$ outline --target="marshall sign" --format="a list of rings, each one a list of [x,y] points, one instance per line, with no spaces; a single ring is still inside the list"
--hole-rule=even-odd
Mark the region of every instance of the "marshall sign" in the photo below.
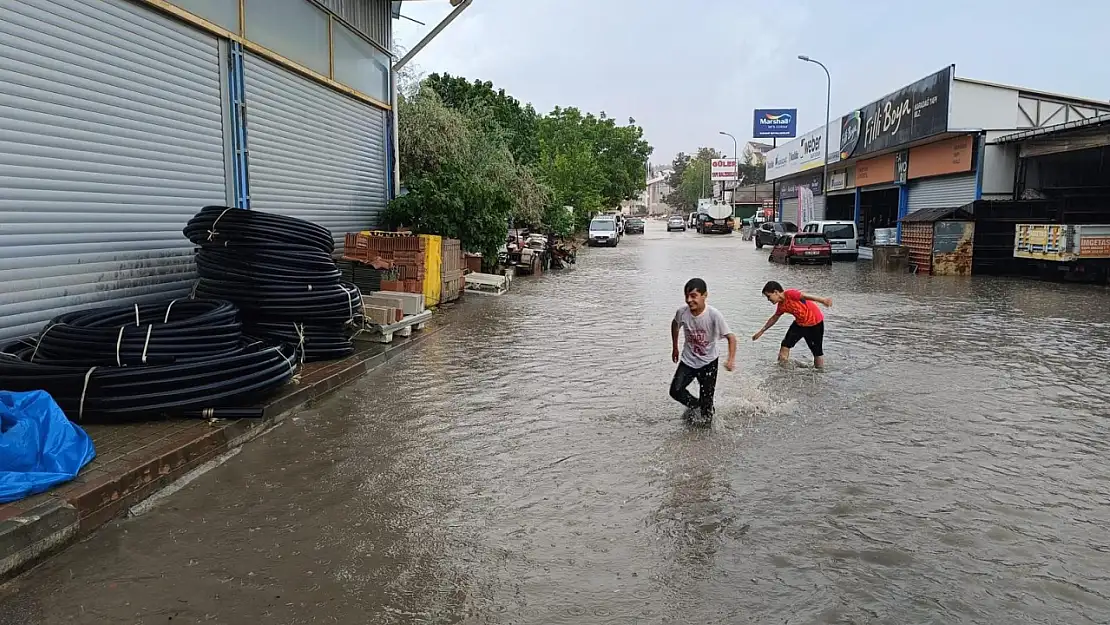
[[[940,71],[920,80],[843,117],[841,129],[841,160],[857,157],[889,149],[942,133],[947,132],[950,92],[955,66],[950,66]]]

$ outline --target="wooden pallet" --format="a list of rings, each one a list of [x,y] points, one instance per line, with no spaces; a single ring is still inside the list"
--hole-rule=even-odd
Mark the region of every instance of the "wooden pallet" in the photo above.
[[[408,337],[415,331],[422,331],[432,316],[432,311],[426,310],[420,313],[404,317],[401,321],[388,325],[376,326],[357,336],[360,340],[365,340],[387,344],[393,341],[395,336]]]

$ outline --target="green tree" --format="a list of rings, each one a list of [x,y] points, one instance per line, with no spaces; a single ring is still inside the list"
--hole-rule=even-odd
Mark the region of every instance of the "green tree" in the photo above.
[[[528,169],[516,163],[500,127],[476,108],[465,111],[446,106],[435,90],[425,85],[414,96],[401,99],[398,113],[401,126],[399,136],[402,182],[408,193],[392,201],[384,217],[389,226],[407,226],[418,232],[433,233],[460,239],[465,249],[479,252],[492,259],[504,242],[509,220],[538,223],[550,201],[550,191]]]
[[[433,73],[425,79],[424,84],[437,92],[447,106],[462,110],[480,110],[500,126],[504,133],[510,149],[517,162],[524,165],[532,165],[538,160],[537,127],[539,117],[531,104],[523,104],[501,89],[495,90],[492,82],[466,79],[445,74]]]
[[[723,154],[711,148],[703,147],[698,149],[697,153],[693,158],[681,153],[675,159],[676,173],[672,175],[670,184],[673,190],[665,199],[666,203],[676,209],[685,212],[690,212],[696,209],[699,198],[708,197],[712,190],[711,173],[711,161],[715,158],[724,158]],[[681,169],[679,166],[681,157]]]

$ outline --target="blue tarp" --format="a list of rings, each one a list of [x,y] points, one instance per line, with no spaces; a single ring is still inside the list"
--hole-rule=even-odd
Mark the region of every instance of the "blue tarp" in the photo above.
[[[18,392],[0,391],[0,503],[15,501],[47,490],[56,485],[73,479],[83,467],[96,456],[91,439],[84,430],[69,421],[61,409],[49,394],[44,391]]]

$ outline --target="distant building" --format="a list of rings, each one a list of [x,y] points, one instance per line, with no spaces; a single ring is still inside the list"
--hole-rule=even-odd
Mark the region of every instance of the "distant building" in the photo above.
[[[750,141],[745,144],[743,155],[744,162],[749,164],[763,166],[765,165],[765,156],[775,147],[770,144],[754,141]]]
[[[670,207],[664,203],[664,198],[673,191],[667,180],[674,170],[668,168],[654,171],[652,177],[647,180],[647,186],[641,194],[640,200],[640,204],[646,207],[650,214],[665,214],[670,212]]]

